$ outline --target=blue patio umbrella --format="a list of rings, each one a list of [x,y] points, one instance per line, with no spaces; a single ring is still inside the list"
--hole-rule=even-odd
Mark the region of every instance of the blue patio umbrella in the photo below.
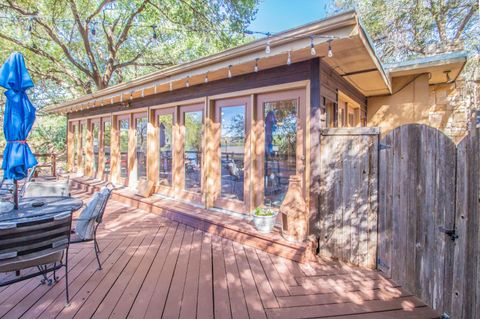
[[[35,120],[36,109],[29,100],[26,90],[34,86],[33,82],[26,68],[24,58],[22,54],[15,52],[4,63],[0,70],[0,85],[6,89],[5,95],[7,99],[4,114],[4,133],[7,143],[3,155],[2,169],[4,170],[4,179],[10,179],[16,181],[27,177],[29,168],[35,166],[37,162],[26,141],[28,135]]]

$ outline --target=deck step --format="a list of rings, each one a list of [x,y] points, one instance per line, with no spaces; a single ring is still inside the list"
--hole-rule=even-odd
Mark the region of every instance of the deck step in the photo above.
[[[172,220],[240,243],[249,246],[259,249],[269,253],[303,263],[314,259],[315,249],[315,243],[311,241],[300,243],[292,243],[285,240],[280,234],[280,230],[277,227],[272,233],[267,235],[257,232],[250,222],[246,219],[237,217],[217,211],[209,210],[195,206],[182,202],[161,198],[154,196],[146,198],[137,195],[130,190],[124,189],[117,189],[112,194],[112,199],[133,207],[164,216]],[[92,193],[99,190],[104,183],[94,180],[83,178],[73,178],[71,187],[79,189]]]

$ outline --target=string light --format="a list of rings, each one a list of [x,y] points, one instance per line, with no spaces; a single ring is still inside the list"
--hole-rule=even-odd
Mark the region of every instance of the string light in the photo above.
[[[265,52],[266,54],[270,54],[271,53],[270,40],[267,40],[266,45]]]
[[[169,90],[172,91],[173,89],[173,85],[171,79],[169,82]]]
[[[231,78],[232,76],[232,74],[231,69],[232,65],[229,65],[228,68],[228,78]]]
[[[288,53],[287,61],[287,65],[291,65],[291,50],[289,50]]]
[[[259,58],[256,58],[255,61],[254,72],[258,72],[259,70],[258,66],[258,62]]]
[[[310,37],[311,42],[310,45],[311,49],[310,51],[312,56],[316,56],[317,53],[316,52],[314,45],[313,36]]]
[[[190,85],[189,80],[190,76],[187,76],[185,86],[188,88]]]
[[[208,83],[209,79],[208,81],[208,72],[205,74],[204,83]]]
[[[332,39],[328,40],[328,52],[327,54],[329,58],[332,58],[333,57],[333,53],[331,45]]]

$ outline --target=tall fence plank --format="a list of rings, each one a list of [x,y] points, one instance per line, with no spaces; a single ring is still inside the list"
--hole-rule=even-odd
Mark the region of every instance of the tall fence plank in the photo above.
[[[327,129],[322,131],[321,139],[320,184],[321,190],[319,198],[319,254],[322,256],[341,260],[349,263],[366,267],[374,268],[376,263],[377,223],[378,155],[378,128],[343,128],[341,129]]]

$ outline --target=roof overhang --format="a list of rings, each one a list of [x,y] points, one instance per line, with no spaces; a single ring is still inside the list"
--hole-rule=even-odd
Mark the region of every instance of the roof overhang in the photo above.
[[[270,54],[265,52],[267,39],[263,38],[216,54],[178,65],[166,68],[131,81],[112,86],[61,104],[47,107],[43,110],[52,113],[69,113],[89,108],[102,106],[139,98],[185,87],[187,78],[190,86],[203,83],[207,73],[209,82],[228,78],[228,68],[235,76],[254,72],[256,60],[260,70],[272,68],[287,64],[287,56],[290,51],[292,63],[299,62],[312,59],[310,48],[312,36],[317,55],[366,96],[380,95],[391,93],[391,84],[377,57],[364,29],[359,22],[356,12],[349,11],[271,36],[268,40],[271,48]],[[333,57],[327,57],[328,41],[332,37],[331,45],[333,52]]]
[[[428,73],[429,75],[429,84],[431,85],[435,84],[450,83],[454,82],[458,78],[464,67],[468,57],[466,52],[459,51],[461,52],[456,52],[441,54],[393,64],[385,65],[385,67],[392,78],[404,76]]]

